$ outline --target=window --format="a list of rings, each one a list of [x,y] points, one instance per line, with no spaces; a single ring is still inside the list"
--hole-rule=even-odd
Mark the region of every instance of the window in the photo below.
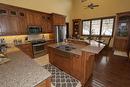
[[[90,21],[83,21],[83,35],[90,35]]]
[[[100,32],[101,20],[92,20],[92,22],[91,27],[92,25],[91,31],[91,35],[100,35]]]
[[[108,18],[104,18],[92,19],[83,21],[83,29],[82,34],[85,35],[101,36],[112,36],[113,35],[114,17],[110,17]]]
[[[114,19],[112,18],[110,19],[103,19],[102,22],[102,30],[101,35],[106,36],[112,36],[113,28],[114,23]]]

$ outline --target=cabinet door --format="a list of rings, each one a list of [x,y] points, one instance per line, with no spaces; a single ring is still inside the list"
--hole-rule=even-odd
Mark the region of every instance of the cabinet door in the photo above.
[[[42,14],[38,12],[33,12],[34,21],[34,25],[41,26],[42,26],[42,22],[41,24],[42,18]]]
[[[53,32],[52,28],[52,24],[51,17],[49,14],[43,14],[42,17],[42,22],[41,20],[42,25],[43,33],[52,33]]]
[[[4,15],[0,15],[0,28],[1,32],[0,35],[6,35],[10,34],[11,30],[9,28],[8,16]]]
[[[27,21],[26,12],[24,10],[20,9],[18,12],[18,19],[19,23],[18,21],[19,30],[18,30],[20,34],[27,34]]]
[[[10,9],[9,10],[9,15],[8,19],[9,23],[10,34],[13,35],[15,35],[20,34],[18,30],[18,14],[16,9],[12,8]]]
[[[53,19],[52,17],[53,25],[65,25],[65,16],[64,16],[57,14],[52,14]]]
[[[33,13],[31,11],[27,11],[27,23],[28,27],[30,25],[35,25],[35,22]]]
[[[114,42],[114,49],[116,50],[123,51],[127,51],[128,45],[128,39],[124,37],[115,37]]]
[[[55,51],[54,58],[54,64],[62,70],[70,74],[72,73],[72,69],[73,63],[72,58],[69,53],[56,50],[53,51]],[[68,66],[69,66],[69,67],[68,68]]]
[[[6,7],[0,5],[0,35],[5,35],[9,34],[10,31],[9,27],[8,16],[8,11]]]
[[[80,56],[76,55],[73,57],[73,71],[72,75],[75,76],[76,76],[77,79],[81,79],[81,60]]]
[[[41,14],[36,12],[28,11],[27,14],[27,23],[28,25],[32,25],[41,26],[42,15]]]

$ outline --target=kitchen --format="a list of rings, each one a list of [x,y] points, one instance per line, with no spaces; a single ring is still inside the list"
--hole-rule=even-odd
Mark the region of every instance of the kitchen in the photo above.
[[[113,87],[121,87],[115,82],[113,82],[113,77],[116,81],[118,77],[115,75],[111,78],[108,79],[105,75],[111,76],[111,73],[109,74],[105,72],[105,69],[109,70],[107,67],[102,69],[105,65],[109,67],[113,60],[116,61],[124,61],[119,65],[125,64],[129,68],[129,32],[129,28],[127,31],[126,27],[129,22],[129,17],[130,15],[129,10],[124,10],[113,12],[114,14],[107,15],[103,16],[101,13],[100,16],[94,15],[91,18],[91,11],[98,10],[98,8],[102,8],[102,2],[97,2],[97,5],[91,3],[87,0],[78,0],[74,1],[70,0],[65,1],[65,0],[60,1],[56,0],[53,4],[48,1],[47,5],[43,6],[41,2],[39,5],[35,6],[36,1],[32,1],[26,6],[23,0],[15,5],[13,1],[11,2],[2,1],[0,4],[0,80],[0,86],[5,87],[82,87],[98,86],[105,87],[109,86]],[[82,10],[86,10],[90,12],[88,16],[82,17],[86,13],[82,13],[82,16],[80,16],[80,12],[79,5],[85,5],[88,4],[87,6],[83,6]],[[127,76],[130,71],[125,68],[124,70],[128,71],[128,72],[119,72],[122,74],[126,74],[124,81],[128,82],[128,77]],[[58,7],[57,2],[64,6],[60,8]],[[114,71],[113,67],[107,72],[112,72]],[[118,69],[115,63],[115,70]],[[127,83],[125,87],[129,87]],[[114,29],[115,27],[119,27],[119,31],[118,28]],[[107,82],[109,79],[111,83]],[[120,85],[124,84],[122,82]]]

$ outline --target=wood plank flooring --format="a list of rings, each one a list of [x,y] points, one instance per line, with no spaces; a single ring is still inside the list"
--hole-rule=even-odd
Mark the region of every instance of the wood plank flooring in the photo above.
[[[111,49],[108,50],[107,49],[105,54],[102,53],[99,57],[96,62],[96,67],[95,67],[93,76],[88,83],[86,83],[85,87],[130,87],[130,61],[127,60],[129,59],[125,57],[117,56],[113,55],[113,53]]]

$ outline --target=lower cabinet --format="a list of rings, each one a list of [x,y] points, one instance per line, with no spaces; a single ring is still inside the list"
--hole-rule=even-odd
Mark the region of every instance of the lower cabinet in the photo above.
[[[80,79],[81,75],[81,67],[80,69],[81,65],[81,60],[80,56],[72,54],[65,52],[60,51],[52,48],[50,47],[48,47],[49,59],[50,63],[56,66],[60,69],[66,72],[67,73],[73,75],[71,76],[76,76],[77,79]]]
[[[68,73],[72,73],[72,69],[73,65],[72,66],[73,60],[72,62],[72,57],[67,54],[65,54],[65,55],[59,52],[55,51],[55,55],[53,55],[54,57],[53,56],[54,59],[53,64],[55,65],[62,70],[67,72]]]
[[[120,51],[127,51],[128,47],[128,39],[127,38],[115,37],[114,42],[114,49]]]
[[[87,81],[89,80],[93,73],[94,64],[95,60],[95,55],[93,53],[87,52],[82,51],[82,54],[81,55],[70,53],[72,52],[68,52],[62,51],[52,47],[48,47],[49,58],[49,62],[65,72],[71,75],[80,81],[83,86],[84,86]]]
[[[16,46],[26,54],[32,58],[34,58],[32,46],[32,44],[23,44]]]
[[[79,67],[83,67],[81,65],[81,61],[80,56],[75,55],[74,57],[73,55],[73,61],[72,59],[73,63],[73,71],[72,75],[77,77],[77,79],[81,79],[81,73],[80,75],[81,71],[81,68]]]

